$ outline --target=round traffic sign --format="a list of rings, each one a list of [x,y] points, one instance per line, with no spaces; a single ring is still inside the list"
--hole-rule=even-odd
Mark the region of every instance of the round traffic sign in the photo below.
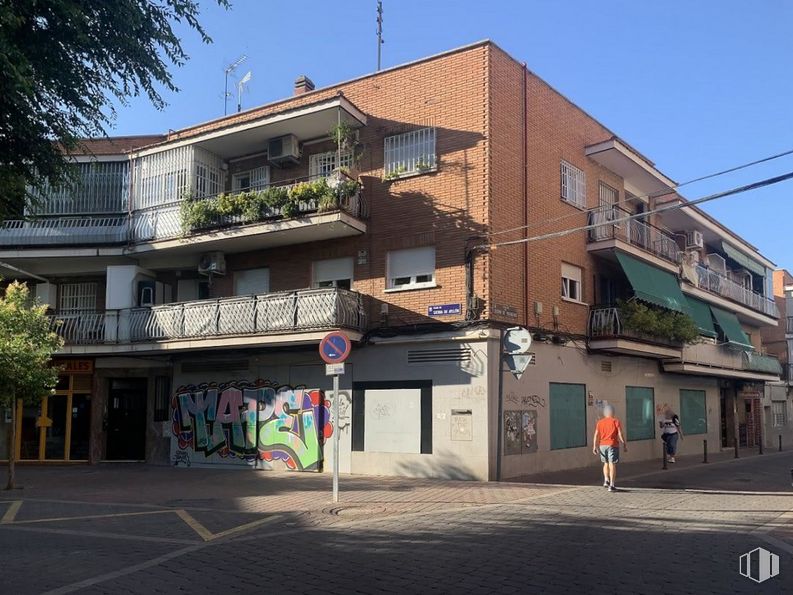
[[[350,353],[351,347],[351,343],[348,337],[343,333],[339,331],[335,331],[326,335],[321,341],[319,345],[319,352],[322,359],[329,364],[345,362]]]

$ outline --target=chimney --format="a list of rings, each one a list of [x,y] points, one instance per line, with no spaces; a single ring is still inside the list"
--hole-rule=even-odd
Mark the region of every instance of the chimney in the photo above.
[[[293,95],[296,96],[301,95],[314,90],[315,86],[312,80],[304,75],[302,75],[296,79],[294,85],[294,90]]]

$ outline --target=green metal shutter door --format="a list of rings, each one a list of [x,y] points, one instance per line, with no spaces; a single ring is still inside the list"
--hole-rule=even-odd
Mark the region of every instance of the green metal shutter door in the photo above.
[[[707,434],[707,422],[706,395],[705,391],[698,390],[680,389],[680,419],[681,425],[684,435],[703,434]]]
[[[551,449],[560,449],[586,446],[587,442],[586,431],[586,385],[575,384],[550,383],[549,390],[551,437]]]
[[[654,398],[653,389],[648,387],[626,387],[626,431],[628,440],[636,440],[653,439],[655,435],[654,410]]]

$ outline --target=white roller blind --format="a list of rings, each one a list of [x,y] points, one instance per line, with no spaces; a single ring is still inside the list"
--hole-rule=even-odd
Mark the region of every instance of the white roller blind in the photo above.
[[[345,258],[330,259],[313,262],[313,279],[315,284],[326,281],[333,281],[345,279],[353,280],[353,257],[347,257]]]
[[[435,247],[426,247],[393,251],[389,252],[388,257],[388,270],[390,278],[409,277],[421,275],[433,275],[435,270]]]
[[[581,282],[581,268],[573,265],[568,264],[563,262],[561,265],[561,275],[566,278]]]
[[[234,292],[236,296],[249,295],[255,295],[269,293],[269,268],[259,268],[234,272]]]

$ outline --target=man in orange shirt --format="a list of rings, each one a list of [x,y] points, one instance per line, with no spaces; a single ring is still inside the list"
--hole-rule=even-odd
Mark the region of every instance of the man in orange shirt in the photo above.
[[[616,473],[616,465],[619,461],[619,444],[622,444],[626,453],[628,449],[623,435],[620,421],[614,417],[614,408],[607,404],[603,409],[604,417],[597,422],[593,439],[593,453],[599,455],[603,464],[604,486],[612,492],[617,491],[615,483]]]

